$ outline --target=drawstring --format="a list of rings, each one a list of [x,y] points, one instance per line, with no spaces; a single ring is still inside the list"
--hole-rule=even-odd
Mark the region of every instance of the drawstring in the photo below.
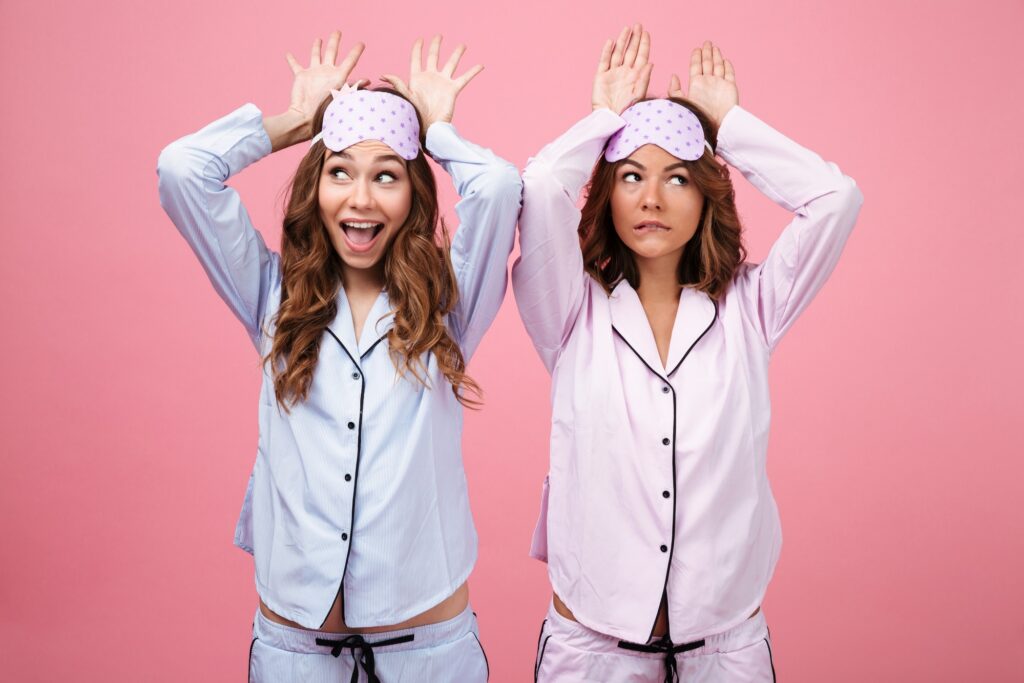
[[[678,677],[675,655],[705,646],[705,639],[673,646],[667,635],[652,644],[642,644],[619,641],[618,648],[640,652],[664,654],[666,670],[665,683],[678,683]]]
[[[354,665],[351,679],[351,683],[358,683],[360,667],[366,672],[368,683],[380,683],[380,679],[376,676],[373,648],[409,642],[414,640],[414,633],[381,641],[367,642],[361,635],[351,635],[339,640],[316,638],[316,645],[331,647],[331,653],[335,658],[339,657],[344,649],[351,649]]]

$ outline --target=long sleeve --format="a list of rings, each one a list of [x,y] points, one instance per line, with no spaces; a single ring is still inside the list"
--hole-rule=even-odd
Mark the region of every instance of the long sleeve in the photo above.
[[[507,285],[509,256],[513,248],[516,222],[521,202],[522,184],[517,168],[485,148],[462,139],[450,123],[438,122],[429,127],[426,138],[427,150],[452,178],[460,198],[455,208],[460,223],[451,244],[451,255],[459,291],[458,303],[448,319],[467,361],[471,357],[502,304]]]
[[[225,184],[228,178],[271,152],[271,143],[262,124],[262,112],[254,105],[248,104],[194,133],[171,143],[160,154],[157,168],[160,203],[200,260],[216,291],[243,324],[252,341],[259,348],[263,320],[271,293],[280,286],[279,257],[269,250],[253,224],[237,192]]]
[[[607,109],[600,109],[587,116],[530,160],[523,174],[523,205],[519,220],[521,254],[514,265],[512,273],[513,290],[522,320],[548,371],[552,372],[563,343],[567,339],[583,303],[586,279],[578,235],[580,216],[577,199],[608,139],[625,124],[622,118]]]
[[[751,310],[751,318],[757,321],[766,344],[771,351],[821,288],[835,267],[863,203],[863,197],[852,178],[844,175],[837,166],[789,139],[740,107],[735,105],[724,117],[718,137],[718,154],[774,202],[796,215],[774,244],[763,263],[745,267],[738,276],[744,302]]]

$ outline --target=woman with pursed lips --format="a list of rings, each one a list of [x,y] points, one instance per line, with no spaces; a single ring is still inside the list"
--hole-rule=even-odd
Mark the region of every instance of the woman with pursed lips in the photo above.
[[[650,37],[638,24],[604,46],[594,81],[592,112],[533,158],[525,170],[520,232],[521,256],[513,268],[513,288],[520,315],[553,381],[550,463],[532,555],[546,561],[554,595],[538,643],[535,676],[540,682],[774,681],[771,645],[761,603],[781,549],[780,521],[765,470],[770,416],[768,363],[775,348],[833,271],[863,200],[853,180],[739,106],[734,68],[709,41],[692,51],[688,95],[674,75],[666,98],[648,99]],[[718,156],[794,217],[762,263],[747,263],[728,169]],[[582,211],[575,203],[585,183],[588,189]]]

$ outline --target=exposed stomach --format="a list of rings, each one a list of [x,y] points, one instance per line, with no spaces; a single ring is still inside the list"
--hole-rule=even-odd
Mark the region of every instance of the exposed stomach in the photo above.
[[[454,593],[440,603],[413,617],[397,624],[360,628],[349,627],[344,621],[342,595],[339,593],[324,623],[316,630],[339,633],[371,634],[411,628],[437,623],[454,618],[463,612],[468,604],[468,583],[463,583]],[[295,628],[311,630],[276,614],[260,600],[260,612],[270,621]]]

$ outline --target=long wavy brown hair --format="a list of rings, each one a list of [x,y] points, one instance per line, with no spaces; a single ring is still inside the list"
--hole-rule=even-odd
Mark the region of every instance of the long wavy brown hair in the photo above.
[[[726,166],[720,163],[706,150],[698,160],[684,162],[690,178],[705,199],[697,231],[685,246],[678,268],[679,283],[705,292],[717,301],[726,291],[738,267],[747,257],[742,241],[742,230],[735,205],[735,192]],[[611,199],[618,168],[625,161],[607,162],[602,155],[596,164],[590,180],[578,230],[583,254],[585,270],[609,292],[624,278],[635,290],[639,285],[640,277],[634,254],[618,237],[612,220]],[[701,123],[706,139],[716,149],[718,128],[699,106],[686,99],[671,96],[670,100],[692,111]]]
[[[385,335],[396,370],[429,388],[423,356],[431,352],[460,403],[471,408],[480,404],[466,393],[481,397],[480,387],[466,373],[464,355],[449,333],[443,319],[458,302],[458,289],[449,252],[449,236],[443,221],[439,218],[435,178],[422,150],[407,166],[413,194],[409,216],[393,238],[384,257],[385,287],[394,315],[394,324]],[[285,411],[308,396],[325,330],[337,313],[337,294],[342,281],[343,262],[335,250],[319,213],[319,184],[326,153],[326,146],[318,140],[301,160],[291,182],[283,225],[281,256],[282,282],[280,306],[274,318],[273,346],[263,361],[272,363],[276,401]],[[324,112],[330,103],[330,95],[320,105],[314,117],[313,135],[320,132]],[[402,97],[392,88],[380,87],[374,89]]]

